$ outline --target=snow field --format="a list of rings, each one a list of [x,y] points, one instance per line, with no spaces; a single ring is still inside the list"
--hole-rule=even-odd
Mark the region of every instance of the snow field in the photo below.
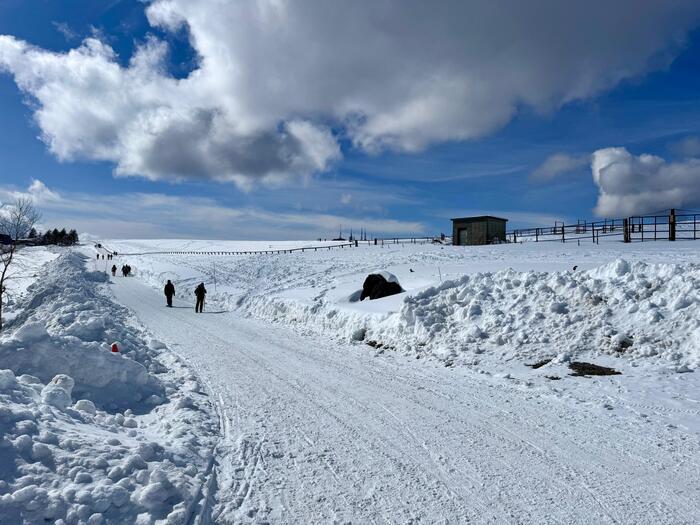
[[[699,265],[700,242],[665,242],[627,245],[616,243],[580,246],[549,243],[479,247],[451,247],[416,245],[354,248],[342,251],[232,257],[208,256],[132,256],[139,278],[158,288],[170,277],[186,301],[197,282],[206,281],[210,306],[291,325],[351,341],[362,341],[418,357],[433,357],[451,365],[556,358],[561,364],[584,356],[608,355],[622,358],[633,365],[653,363],[683,372],[700,365]],[[374,301],[356,302],[355,297],[367,274],[384,270],[394,273],[407,293]],[[163,241],[142,241],[142,245],[157,249]],[[224,248],[237,249],[233,241]]]
[[[118,258],[135,269],[135,278],[113,278],[114,296],[191,365],[213,393],[222,420],[209,517],[216,523],[428,522],[521,523],[694,523],[698,510],[700,412],[697,407],[698,374],[688,373],[697,359],[697,314],[698,244],[559,246],[531,244],[472,248],[409,245],[264,256],[143,255]],[[384,270],[396,275],[405,293],[375,301],[353,301],[367,274]],[[568,363],[577,359],[619,369],[622,376],[569,377]],[[194,314],[193,287],[203,280],[209,291],[205,315]],[[174,309],[165,308],[162,289],[166,279],[174,280],[177,291]],[[526,366],[546,358],[554,359],[536,370]],[[141,241],[156,252],[161,241]],[[237,250],[233,241],[220,249]]]
[[[0,362],[5,369],[0,371],[0,515],[3,523],[184,523],[196,510],[200,491],[207,478],[218,430],[212,407],[197,380],[176,356],[139,326],[129,311],[110,300],[104,273],[85,270],[85,255],[68,251],[44,267],[37,281],[27,289],[20,312],[0,336]],[[116,340],[123,352],[111,353],[109,347]]]

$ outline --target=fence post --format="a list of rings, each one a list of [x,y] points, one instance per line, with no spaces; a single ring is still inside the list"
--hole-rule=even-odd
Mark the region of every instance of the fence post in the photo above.
[[[623,242],[626,243],[630,243],[629,221],[629,220],[630,219],[626,218],[624,219],[623,220]]]
[[[676,239],[676,220],[675,209],[671,209],[670,211],[669,220],[669,241],[675,241]]]
[[[566,242],[565,237],[565,225],[566,224],[562,223],[562,242],[564,243]]]

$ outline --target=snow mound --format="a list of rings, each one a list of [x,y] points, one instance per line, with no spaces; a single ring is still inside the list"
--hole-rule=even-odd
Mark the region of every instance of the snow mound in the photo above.
[[[17,374],[31,374],[46,383],[60,373],[70,377],[76,382],[73,391],[76,396],[91,400],[98,406],[108,410],[127,409],[142,411],[144,401],[154,395],[163,396],[163,387],[149,372],[147,367],[151,364],[150,350],[127,325],[128,310],[113,304],[105,295],[98,292],[96,283],[105,283],[105,274],[100,272],[85,272],[84,257],[77,253],[67,253],[47,265],[40,279],[27,290],[27,298],[22,313],[8,326],[9,332],[5,332],[0,339],[0,358],[3,364]],[[111,353],[109,343],[113,340],[121,341],[122,353]]]
[[[473,364],[476,355],[481,359],[490,357],[502,361],[552,357],[564,352],[571,356],[586,354],[608,354],[642,362],[652,360],[673,365],[697,368],[700,364],[700,265],[650,264],[619,259],[585,272],[517,272],[513,270],[477,273],[446,281],[405,296],[396,311],[378,312],[351,310],[329,301],[309,303],[277,296],[254,296],[240,305],[250,315],[292,324],[301,324],[316,331],[334,334],[348,340],[379,341],[383,346],[408,354],[429,355],[451,363],[462,361]]]
[[[186,454],[186,447],[165,447],[149,439],[149,435],[142,430],[136,431],[137,425],[131,413],[111,415],[101,411],[68,409],[64,395],[70,399],[71,378],[61,374],[45,386],[26,376],[16,378],[10,370],[0,370],[0,481],[0,515],[3,523],[154,523],[158,520],[169,523],[184,523],[196,494],[204,481],[206,463],[198,455]],[[76,406],[89,407],[89,401],[81,400]],[[193,433],[186,437],[202,446]],[[169,417],[170,424],[177,423],[178,418]]]
[[[515,272],[511,270],[494,273],[481,273],[447,282],[406,298],[398,315],[371,327],[367,336],[401,345],[417,352],[428,350],[439,356],[449,358],[464,352],[470,353],[497,352],[506,344],[509,350],[505,358],[527,358],[557,354],[563,350],[573,355],[587,353],[612,354],[637,359],[651,358],[694,367],[700,366],[699,311],[700,266],[633,263],[620,259],[587,272]]]
[[[165,345],[146,334],[127,310],[111,301],[103,274],[85,271],[85,257],[77,253],[67,253],[47,265],[36,283],[29,287],[21,311],[0,339],[0,362],[5,369],[0,370],[0,523],[106,523],[187,523],[194,519],[204,488],[209,485],[218,430],[214,411],[197,380],[176,355],[168,351]],[[124,353],[111,354],[108,343],[118,340]]]

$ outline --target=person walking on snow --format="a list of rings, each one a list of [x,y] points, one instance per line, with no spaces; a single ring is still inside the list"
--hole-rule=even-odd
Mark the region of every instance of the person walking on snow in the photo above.
[[[112,276],[115,277],[116,275],[117,268],[116,265],[113,265],[111,269]]]
[[[200,283],[195,290],[194,293],[196,296],[196,305],[195,309],[196,313],[202,313],[203,311],[205,296],[207,292],[205,287],[203,283]]]
[[[168,279],[167,283],[164,288],[164,293],[166,297],[168,307],[172,307],[172,299],[175,294],[175,288],[173,284]]]

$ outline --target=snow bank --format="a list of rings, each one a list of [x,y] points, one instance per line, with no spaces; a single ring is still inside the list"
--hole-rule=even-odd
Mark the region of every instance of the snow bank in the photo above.
[[[562,360],[582,354],[612,354],[636,360],[654,359],[682,368],[700,366],[700,266],[692,264],[684,265],[650,264],[620,259],[586,272],[516,272],[512,270],[463,276],[406,296],[397,312],[373,313],[348,309],[337,303],[319,302],[311,304],[280,296],[255,296],[241,305],[248,314],[283,322],[298,324],[353,340],[365,340],[406,353],[434,356],[449,362],[468,361],[475,355],[488,355],[503,360],[561,356]]]
[[[535,243],[476,247],[418,245],[364,246],[350,249],[269,256],[151,256],[129,257],[127,262],[138,268],[136,276],[160,290],[166,279],[173,279],[181,299],[192,300],[192,290],[201,280],[208,284],[210,306],[357,341],[374,342],[410,355],[438,357],[448,363],[493,360],[498,362],[590,353],[615,355],[637,362],[655,362],[674,367],[697,367],[699,342],[696,282],[700,242],[631,244],[616,243],[592,244]],[[406,293],[378,300],[359,302],[357,293],[368,273],[385,270],[396,276]],[[143,248],[158,249],[162,241],[143,241]],[[216,281],[218,292],[210,285]]]
[[[153,418],[142,420],[130,413],[111,415],[97,409],[88,401],[82,400],[70,406],[72,380],[66,376],[58,376],[46,387],[36,377],[25,375],[17,377],[9,370],[0,370],[0,516],[2,523],[134,523],[149,524],[163,518],[163,523],[184,523],[194,496],[203,482],[207,466],[201,457],[188,449],[212,446],[187,427],[193,417],[177,416],[175,408],[160,407],[158,417],[170,421],[164,426]],[[179,438],[176,448],[162,437],[168,433]],[[197,403],[189,403],[193,408],[185,411],[196,415]]]
[[[127,310],[111,301],[105,290],[107,286],[103,275],[85,271],[85,256],[69,252],[46,266],[45,271],[29,289],[20,315],[16,317],[0,340],[0,365],[13,369],[0,369],[0,522],[13,523],[99,524],[104,523],[186,523],[196,510],[202,487],[208,482],[218,430],[212,407],[197,380],[174,354],[142,330]],[[124,354],[111,354],[109,343],[119,341]]]
[[[142,410],[144,402],[153,396],[163,396],[163,387],[148,371],[147,367],[152,366],[152,356],[137,335],[126,323],[129,311],[114,304],[104,295],[99,293],[95,284],[106,282],[105,273],[84,271],[84,256],[71,251],[46,265],[42,278],[29,287],[24,311],[9,325],[10,335],[2,334],[0,355],[3,365],[18,374],[30,373],[46,383],[59,373],[74,378],[76,395],[92,400],[95,404],[109,410],[125,409]],[[123,353],[111,353],[110,348],[111,341],[119,341]]]
[[[45,247],[20,247],[15,253],[13,261],[9,268],[5,281],[6,290],[3,299],[3,321],[9,321],[19,314],[20,305],[22,304],[28,288],[36,279],[37,275],[41,272],[43,266],[66,251],[66,248],[51,246]]]

